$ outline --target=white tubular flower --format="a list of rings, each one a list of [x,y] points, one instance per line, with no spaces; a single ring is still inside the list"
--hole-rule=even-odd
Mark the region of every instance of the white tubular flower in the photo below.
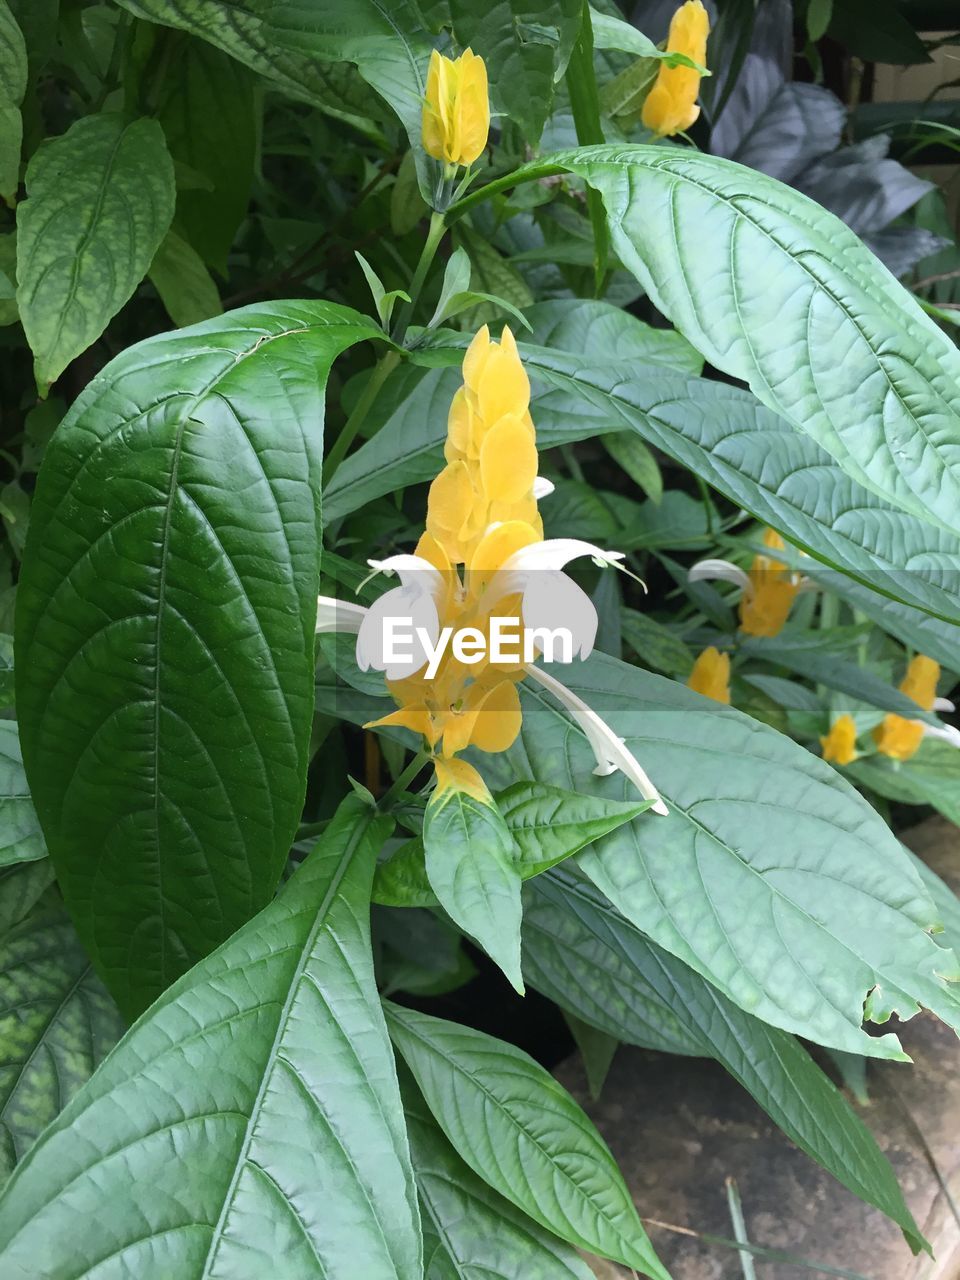
[[[923,736],[941,740],[956,748],[960,748],[960,730],[953,726],[949,725],[933,726],[923,722],[922,726]]]
[[[319,596],[317,602],[317,614],[316,633],[321,634],[338,632],[345,633],[358,633],[360,629],[367,612],[365,607],[327,597]]]
[[[362,671],[372,669],[383,671],[389,681],[401,679],[420,669],[429,660],[424,637],[431,647],[436,645],[440,631],[440,609],[446,588],[442,575],[428,560],[411,554],[400,554],[381,561],[367,561],[377,571],[397,572],[402,585],[383,594],[366,612],[358,632],[356,650],[357,664]],[[395,654],[392,644],[388,653],[387,620],[402,623],[412,644],[401,654]]]
[[[535,500],[539,500],[552,494],[555,490],[555,486],[547,477],[537,476],[533,483],[532,493]]]
[[[665,817],[669,812],[659,793],[625,743],[586,703],[547,672],[532,665],[526,665],[525,670],[528,675],[549,690],[554,696],[572,715],[583,731],[592,749],[597,762],[594,773],[604,777],[619,770],[632,782],[644,797],[653,801],[652,811]]]
[[[722,559],[705,559],[694,564],[688,571],[688,580],[692,582],[701,581],[727,581],[738,587],[746,595],[752,595],[754,590],[753,584],[749,576],[743,569],[729,561]]]

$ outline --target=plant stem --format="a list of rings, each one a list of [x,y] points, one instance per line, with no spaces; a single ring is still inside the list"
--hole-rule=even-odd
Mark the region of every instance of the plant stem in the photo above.
[[[521,183],[563,174],[569,172],[565,166],[547,161],[537,161],[513,171],[489,183],[464,197],[449,208],[444,217],[448,227],[476,205],[496,195]]]
[[[410,301],[404,304],[399,314],[393,334],[394,341],[400,342],[408,325],[440,242],[446,230],[446,223],[443,214],[434,212],[431,216],[429,229],[410,286]]]
[[[601,121],[599,100],[593,61],[593,38],[589,4],[584,0],[580,31],[567,68],[566,78],[578,141],[582,146],[605,142]],[[596,298],[601,296],[606,275],[609,252],[609,234],[603,201],[599,191],[587,185],[586,196],[594,237],[594,289]]]
[[[327,485],[347,453],[375,401],[380,390],[390,375],[400,362],[400,353],[395,350],[388,350],[380,358],[372,370],[360,397],[328,454],[323,471],[323,483]]]
[[[393,801],[406,790],[407,786],[417,776],[431,756],[430,752],[422,749],[403,770],[380,800],[378,807],[385,811]]]

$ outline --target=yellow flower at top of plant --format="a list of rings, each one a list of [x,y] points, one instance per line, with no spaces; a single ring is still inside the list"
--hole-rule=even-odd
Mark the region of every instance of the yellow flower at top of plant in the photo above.
[[[673,67],[661,62],[655,84],[645,100],[642,112],[642,122],[647,128],[661,136],[672,135],[687,129],[699,118],[700,108],[696,102],[700,88],[701,74],[693,68],[681,65]],[[706,66],[707,40],[710,28],[708,13],[700,0],[687,0],[673,14],[666,44],[667,53],[681,53],[702,66]]]
[[[730,671],[730,659],[728,654],[721,654],[715,647],[710,646],[701,653],[696,660],[693,670],[687,682],[688,687],[697,692],[718,702],[729,705],[731,700],[729,687]]]
[[[912,757],[919,748],[926,731],[924,721],[908,719],[894,714],[887,714],[881,725],[874,730],[874,738],[881,753],[893,759],[904,761]],[[901,692],[910,697],[925,711],[933,711],[936,699],[936,689],[940,674],[940,666],[934,659],[918,654],[911,660],[906,674],[899,687]]]
[[[827,735],[820,738],[823,760],[841,765],[847,765],[857,760],[858,754],[855,746],[857,734],[856,723],[850,714],[842,714],[834,721]]]
[[[490,119],[487,73],[484,60],[467,48],[457,59],[450,59],[434,50],[430,58],[422,120],[422,139],[425,150],[431,157],[452,165],[470,166],[481,154],[487,143]]]
[[[801,578],[777,559],[761,554],[755,557],[749,573],[751,588],[742,595],[739,608],[741,630],[749,635],[761,637],[776,637],[785,625],[794,601],[803,584]],[[777,532],[768,528],[764,534],[764,545],[771,550],[784,550],[784,541]]]

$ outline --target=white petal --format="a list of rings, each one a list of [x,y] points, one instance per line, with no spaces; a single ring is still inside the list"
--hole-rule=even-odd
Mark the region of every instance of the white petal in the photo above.
[[[317,617],[316,630],[318,634],[334,632],[355,633],[359,631],[367,610],[362,606],[319,595],[317,603]]]
[[[431,648],[436,646],[440,629],[439,618],[436,605],[431,597],[416,586],[408,587],[401,586],[384,594],[368,609],[359,629],[356,647],[356,657],[359,668],[364,671],[372,669],[384,671],[389,680],[400,679],[413,674],[424,666],[428,657],[422,638],[417,633],[418,629],[427,634]],[[404,656],[388,658],[386,650],[387,619],[403,620],[403,633],[411,637],[411,644],[399,646]]]
[[[700,581],[721,580],[730,582],[739,587],[745,594],[750,595],[753,591],[753,586],[749,577],[744,570],[730,562],[722,559],[706,559],[695,564],[688,570],[688,581]]]
[[[574,581],[560,571],[525,575],[522,597],[522,617],[525,630],[535,628],[555,632],[561,629],[569,631],[572,641],[572,657],[586,658],[593,651],[598,625],[596,609],[589,597]]]
[[[533,485],[533,496],[535,500],[539,500],[552,494],[555,488],[554,484],[545,477],[539,476],[535,478]]]
[[[924,737],[929,737],[946,741],[949,745],[960,748],[960,731],[953,726],[945,725],[936,727],[923,723],[923,730]]]
[[[443,577],[433,564],[424,558],[413,554],[399,554],[383,560],[368,560],[368,565],[373,569],[384,572],[397,572],[404,587],[417,585],[435,596],[437,591],[442,591],[444,586]]]
[[[624,742],[586,703],[560,682],[539,667],[529,665],[524,668],[528,675],[548,689],[575,718],[587,737],[597,761],[596,773],[604,777],[618,769],[633,783],[644,797],[653,800],[652,811],[661,815],[667,815],[669,811],[651,781]]]
[[[934,701],[932,710],[942,712],[954,712],[956,708],[953,702],[946,698],[938,697]]]
[[[570,560],[585,556],[589,556],[611,566],[625,558],[625,553],[606,550],[580,539],[549,539],[521,548],[508,557],[501,568],[501,572],[523,572],[546,570],[562,570]]]

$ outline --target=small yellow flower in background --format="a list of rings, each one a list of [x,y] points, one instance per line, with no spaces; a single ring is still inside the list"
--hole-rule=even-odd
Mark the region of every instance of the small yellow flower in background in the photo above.
[[[730,659],[728,654],[722,654],[712,646],[704,650],[697,658],[692,672],[687,682],[688,687],[702,695],[724,704],[730,705]]]
[[[823,760],[841,765],[848,765],[858,758],[856,747],[857,729],[853,716],[844,713],[834,721],[827,735],[820,738]]]
[[[813,587],[808,578],[790,569],[775,557],[765,554],[757,554],[748,573],[728,560],[710,559],[701,561],[691,567],[688,574],[689,581],[722,580],[732,582],[740,588],[739,614],[741,631],[750,636],[775,637],[782,631],[798,593]],[[767,527],[763,536],[764,546],[770,551],[781,551],[785,549],[784,541],[776,531]]]
[[[490,119],[487,72],[483,58],[475,54],[468,48],[456,59],[449,59],[434,49],[430,59],[422,121],[422,139],[425,150],[431,157],[452,165],[469,166],[480,156],[487,144]]]
[[[749,573],[753,591],[743,593],[739,607],[741,630],[749,636],[775,637],[782,631],[802,583],[801,578],[776,559],[763,555],[756,555]],[[783,538],[769,527],[764,534],[764,545],[772,550],[784,550]]]
[[[656,82],[644,102],[642,120],[644,126],[661,136],[672,135],[690,128],[699,117],[700,109],[696,101],[700,88],[701,74],[693,68],[682,66],[671,67],[661,62]],[[706,66],[707,40],[710,28],[708,14],[700,0],[687,0],[673,15],[666,44],[667,52],[682,53],[702,66]]]
[[[874,731],[874,738],[881,753],[893,759],[904,761],[912,757],[919,748],[928,728],[923,721],[908,719],[889,713]],[[936,688],[940,675],[940,667],[937,662],[923,655],[917,655],[911,660],[906,674],[899,687],[901,692],[910,697],[925,711],[933,711],[937,702]]]

